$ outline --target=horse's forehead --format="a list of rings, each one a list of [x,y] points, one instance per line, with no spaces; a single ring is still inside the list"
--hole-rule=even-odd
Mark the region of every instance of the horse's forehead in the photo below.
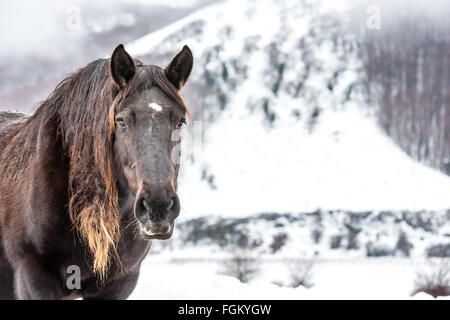
[[[154,102],[150,102],[149,104],[148,102],[148,107],[152,110],[156,112],[161,112],[163,108],[160,104]]]
[[[176,104],[173,100],[168,97],[162,90],[155,86],[137,93],[135,103],[139,105],[136,107],[143,108],[147,108],[153,111],[157,112],[161,112],[165,109],[171,107]]]

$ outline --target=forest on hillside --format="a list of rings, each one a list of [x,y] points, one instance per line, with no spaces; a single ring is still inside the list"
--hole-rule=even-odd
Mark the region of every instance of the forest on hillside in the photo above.
[[[379,124],[394,141],[413,158],[450,175],[450,39],[449,34],[450,22],[445,15],[446,9],[440,13],[415,10],[384,19],[386,21],[379,30],[365,30],[361,39],[360,54],[363,67],[362,79],[361,83],[369,103],[378,107]]]

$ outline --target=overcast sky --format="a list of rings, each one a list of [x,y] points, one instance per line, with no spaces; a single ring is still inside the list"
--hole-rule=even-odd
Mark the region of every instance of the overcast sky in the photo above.
[[[82,19],[85,7],[94,5],[98,7],[104,5],[109,7],[115,3],[137,3],[149,5],[162,5],[174,7],[187,7],[195,4],[198,0],[117,0],[113,1],[101,0],[92,1],[84,0],[62,0],[58,1],[52,0],[2,0],[0,3],[0,22],[1,38],[0,57],[13,53],[16,55],[27,54],[34,51],[57,55],[62,46],[69,47],[75,43],[77,38],[82,36],[83,29],[72,28],[76,22],[78,14]],[[79,14],[77,11],[79,7]]]
[[[174,7],[187,7],[197,4],[198,0],[105,0],[90,1],[86,0],[1,0],[0,5],[0,23],[1,37],[0,58],[12,54],[19,56],[34,53],[58,56],[63,52],[69,52],[76,49],[77,39],[83,36],[83,28],[78,29],[70,27],[77,18],[77,8],[81,9],[79,13],[82,22],[83,10],[87,10],[87,6],[93,6],[111,8],[114,4],[127,3],[137,3],[151,5],[162,5]],[[365,18],[365,8],[370,5],[380,5],[382,22],[393,20],[397,15],[415,12],[435,14],[449,19],[450,0],[360,0],[362,4],[357,16]],[[357,3],[350,0],[339,0],[343,1],[349,1],[353,4]],[[327,1],[338,1],[336,0],[323,0]]]

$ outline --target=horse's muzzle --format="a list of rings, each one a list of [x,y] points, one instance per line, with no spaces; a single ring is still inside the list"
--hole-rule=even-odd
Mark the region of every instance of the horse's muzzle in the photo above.
[[[162,240],[170,238],[173,232],[174,226],[174,221],[178,216],[180,212],[180,204],[179,199],[175,192],[169,191],[167,194],[154,196],[148,196],[151,194],[143,191],[137,196],[135,204],[135,216],[139,223],[141,233],[144,238],[149,240],[152,239],[160,239]]]
[[[162,225],[152,226],[142,226],[141,229],[141,233],[143,238],[147,240],[157,239],[160,240],[165,240],[170,238],[173,232],[174,226],[174,222],[170,222],[172,223]]]

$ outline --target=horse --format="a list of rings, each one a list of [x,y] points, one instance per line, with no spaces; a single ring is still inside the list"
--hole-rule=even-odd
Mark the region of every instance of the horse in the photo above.
[[[180,137],[176,134],[191,116],[179,92],[190,76],[193,65],[193,54],[185,45],[164,69],[154,65],[146,65],[130,56],[121,43],[115,49],[109,59],[98,59],[79,69],[60,82],[46,100],[40,103],[32,115],[13,112],[0,112],[0,299],[127,299],[132,292],[138,280],[141,263],[149,250],[153,239],[169,239],[173,233],[175,220],[180,212],[180,202],[176,192],[179,167],[175,151]]]

